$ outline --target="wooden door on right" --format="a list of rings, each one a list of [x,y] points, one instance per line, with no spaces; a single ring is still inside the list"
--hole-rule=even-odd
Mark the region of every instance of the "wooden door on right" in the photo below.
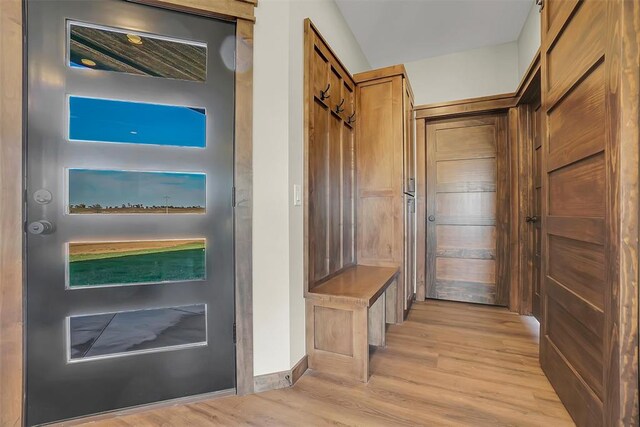
[[[506,137],[506,115],[500,114],[449,119],[427,122],[426,128],[427,144],[427,298],[497,305],[507,305],[509,292],[506,272],[508,243],[508,171]]]
[[[578,426],[618,426],[637,425],[637,337],[625,336],[627,315],[633,304],[620,306],[621,298],[634,291],[629,281],[620,280],[621,259],[626,255],[619,249],[631,239],[637,239],[637,230],[630,230],[635,236],[624,239],[629,230],[619,226],[625,219],[620,209],[635,203],[624,199],[620,192],[632,179],[637,170],[637,163],[622,173],[621,165],[634,163],[625,156],[632,156],[636,149],[630,141],[626,153],[620,149],[624,141],[620,133],[633,123],[632,113],[626,121],[621,120],[621,109],[631,109],[631,103],[625,105],[620,94],[638,90],[621,84],[620,75],[637,65],[637,59],[623,56],[622,43],[621,19],[637,22],[637,3],[614,0],[590,0],[578,1],[550,0],[543,3],[541,58],[543,140],[542,161],[543,170],[542,239],[543,268],[540,358],[542,368]],[[623,71],[625,60],[630,69]]]

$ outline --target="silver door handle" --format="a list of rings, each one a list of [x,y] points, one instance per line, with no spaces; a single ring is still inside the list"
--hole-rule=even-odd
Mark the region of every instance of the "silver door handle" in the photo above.
[[[27,228],[29,233],[36,235],[44,235],[53,233],[54,227],[52,223],[46,220],[41,220],[39,221],[35,221],[29,224]]]

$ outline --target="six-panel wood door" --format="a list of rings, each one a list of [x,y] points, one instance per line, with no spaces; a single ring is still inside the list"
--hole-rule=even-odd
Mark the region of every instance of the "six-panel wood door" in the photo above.
[[[508,170],[506,150],[506,115],[486,115],[469,118],[452,119],[430,122],[426,125],[427,149],[427,298],[500,305],[507,305],[509,293],[505,270],[508,260],[499,248],[508,248],[508,191],[507,184]]]
[[[619,140],[617,133],[617,100],[619,64],[617,56],[621,45],[616,45],[621,3],[616,1],[588,0],[582,2],[552,0],[546,2],[543,11],[542,74],[542,116],[545,127],[542,158],[543,176],[543,248],[542,327],[540,357],[542,367],[571,415],[579,426],[630,425],[618,422],[620,373],[619,365],[623,359],[617,357],[619,336],[618,279],[618,228]]]

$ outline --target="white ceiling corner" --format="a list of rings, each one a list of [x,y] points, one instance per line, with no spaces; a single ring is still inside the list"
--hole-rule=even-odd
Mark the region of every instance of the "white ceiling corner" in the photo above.
[[[534,0],[335,0],[345,19],[361,47],[371,66],[375,68],[418,60],[441,55],[511,42],[517,40]]]

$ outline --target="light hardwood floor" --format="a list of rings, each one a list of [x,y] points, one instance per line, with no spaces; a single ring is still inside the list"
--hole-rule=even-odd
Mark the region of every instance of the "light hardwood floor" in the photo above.
[[[571,419],[539,367],[538,360],[538,323],[531,317],[519,316],[501,308],[448,302],[431,301],[414,304],[407,321],[402,325],[388,327],[387,347],[374,351],[371,361],[372,375],[368,384],[308,371],[294,387],[242,397],[230,397],[152,410],[86,424],[93,426],[167,426],[246,425],[304,426],[313,425],[356,425],[503,426],[573,426]]]

